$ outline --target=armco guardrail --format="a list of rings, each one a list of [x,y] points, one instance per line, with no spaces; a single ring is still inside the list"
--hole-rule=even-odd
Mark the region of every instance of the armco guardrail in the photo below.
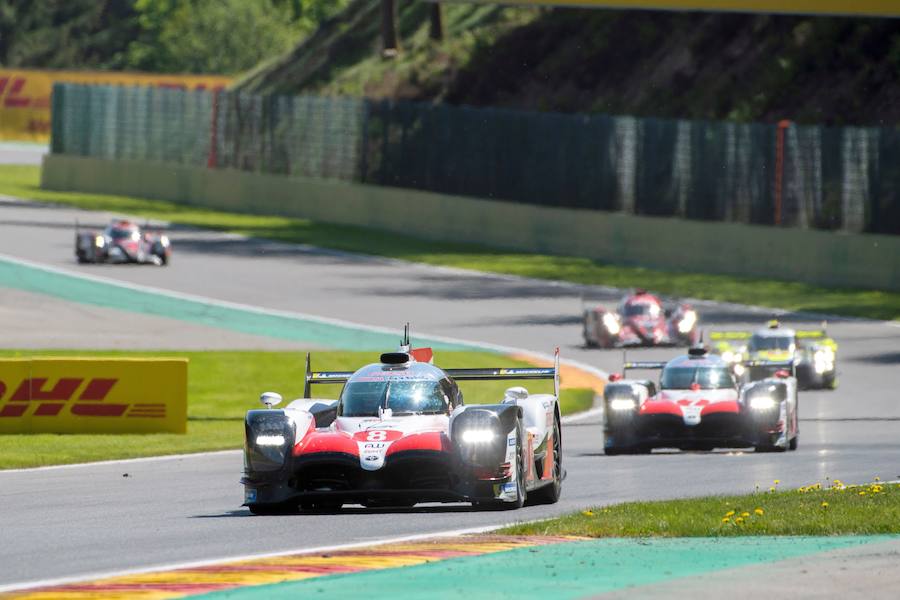
[[[714,223],[671,218],[638,216],[597,211],[528,205],[361,184],[142,161],[114,160],[56,155],[45,157],[42,185],[46,188],[150,197],[220,209],[301,217],[326,222],[349,224],[414,235],[427,239],[471,242],[524,251],[589,257],[614,263],[675,270],[732,274],[827,285],[900,290],[900,236],[861,235],[727,223]]]
[[[60,85],[54,93],[52,153],[110,159],[157,160],[194,166],[338,180],[551,207],[601,210],[641,215],[877,233],[900,233],[900,130],[666,120],[596,115],[570,115],[341,98],[266,96],[133,88]]]
[[[12,358],[0,360],[0,433],[186,433],[187,379],[187,359]]]

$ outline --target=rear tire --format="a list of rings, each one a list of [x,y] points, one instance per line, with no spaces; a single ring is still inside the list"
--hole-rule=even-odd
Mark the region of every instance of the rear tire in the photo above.
[[[788,447],[789,450],[793,451],[797,449],[798,448],[799,440],[799,433],[793,437],[790,441]]]

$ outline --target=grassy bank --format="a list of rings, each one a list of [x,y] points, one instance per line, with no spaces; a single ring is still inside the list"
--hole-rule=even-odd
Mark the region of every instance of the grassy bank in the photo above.
[[[189,359],[188,396],[188,434],[100,435],[0,435],[0,468],[15,468],[239,448],[243,442],[243,418],[246,410],[258,407],[258,395],[264,391],[278,391],[288,399],[302,396],[304,352],[259,352],[237,351],[183,352],[98,352],[60,351],[30,352],[2,351],[0,356],[152,356],[185,357]],[[530,366],[527,363],[488,353],[443,352],[435,358],[439,365],[448,368],[491,366]],[[317,352],[314,357],[316,368],[324,370],[351,370],[377,359],[371,352]],[[461,382],[467,404],[495,402],[501,398],[508,382]],[[583,411],[593,404],[593,391],[581,389],[567,389],[562,392],[561,409],[564,413]],[[529,381],[527,386],[532,393],[552,390],[552,382]],[[315,391],[318,397],[336,397],[340,386],[321,386]]]
[[[521,535],[570,535],[592,537],[703,537],[763,535],[849,535],[900,534],[900,484],[884,484],[877,481],[863,485],[846,485],[838,481],[826,488],[818,484],[790,491],[766,492],[740,496],[718,496],[657,502],[632,502],[587,510],[555,519],[514,526],[504,529],[499,533]]]
[[[47,191],[39,188],[39,171],[38,167],[0,166],[0,194],[67,205],[85,209],[106,211],[168,221],[184,225],[230,231],[250,236],[383,256],[430,264],[586,284],[599,284],[624,288],[643,287],[663,294],[821,313],[884,319],[900,320],[900,293],[869,290],[827,288],[801,283],[693,273],[677,273],[640,268],[616,266],[585,258],[542,255],[500,250],[475,245],[435,242],[355,227],[332,225],[285,217],[248,215],[209,210],[163,201],[108,195]]]

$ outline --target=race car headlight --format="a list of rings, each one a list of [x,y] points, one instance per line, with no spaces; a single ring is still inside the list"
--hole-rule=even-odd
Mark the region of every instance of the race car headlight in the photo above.
[[[496,436],[495,431],[488,429],[471,429],[464,431],[461,435],[461,439],[464,443],[471,444],[488,443],[494,440]]]
[[[745,373],[746,369],[746,367],[742,364],[738,362],[738,363],[734,364],[733,370],[734,374],[738,377],[740,377]]]
[[[683,334],[689,333],[693,328],[697,321],[697,316],[695,311],[686,311],[683,317],[678,324],[678,331]]]
[[[97,235],[94,240],[95,246],[98,247],[103,247],[105,243],[104,237],[100,235]]]
[[[245,421],[245,458],[250,469],[257,471],[272,471],[280,469],[284,463],[292,441],[295,439],[295,430],[296,426],[294,420],[281,410],[273,409],[248,411]]]
[[[618,411],[632,410],[636,408],[637,404],[634,399],[630,398],[615,398],[609,401],[609,406],[611,410]]]
[[[603,322],[604,326],[610,334],[615,335],[619,333],[620,329],[620,325],[616,316],[612,313],[607,312],[603,316]]]
[[[275,435],[268,435],[264,434],[256,436],[255,442],[257,446],[283,446],[286,440],[284,435],[279,434]]]
[[[773,409],[777,404],[776,400],[770,396],[757,396],[750,399],[750,409],[764,411]]]

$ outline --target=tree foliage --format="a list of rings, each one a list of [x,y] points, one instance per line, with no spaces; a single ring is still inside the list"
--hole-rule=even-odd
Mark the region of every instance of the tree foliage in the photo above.
[[[334,15],[347,4],[346,0],[42,0],[0,0],[0,66],[43,68],[87,68],[140,70],[154,72],[185,72],[233,74],[252,67],[261,61],[279,54],[315,29],[321,21]]]

